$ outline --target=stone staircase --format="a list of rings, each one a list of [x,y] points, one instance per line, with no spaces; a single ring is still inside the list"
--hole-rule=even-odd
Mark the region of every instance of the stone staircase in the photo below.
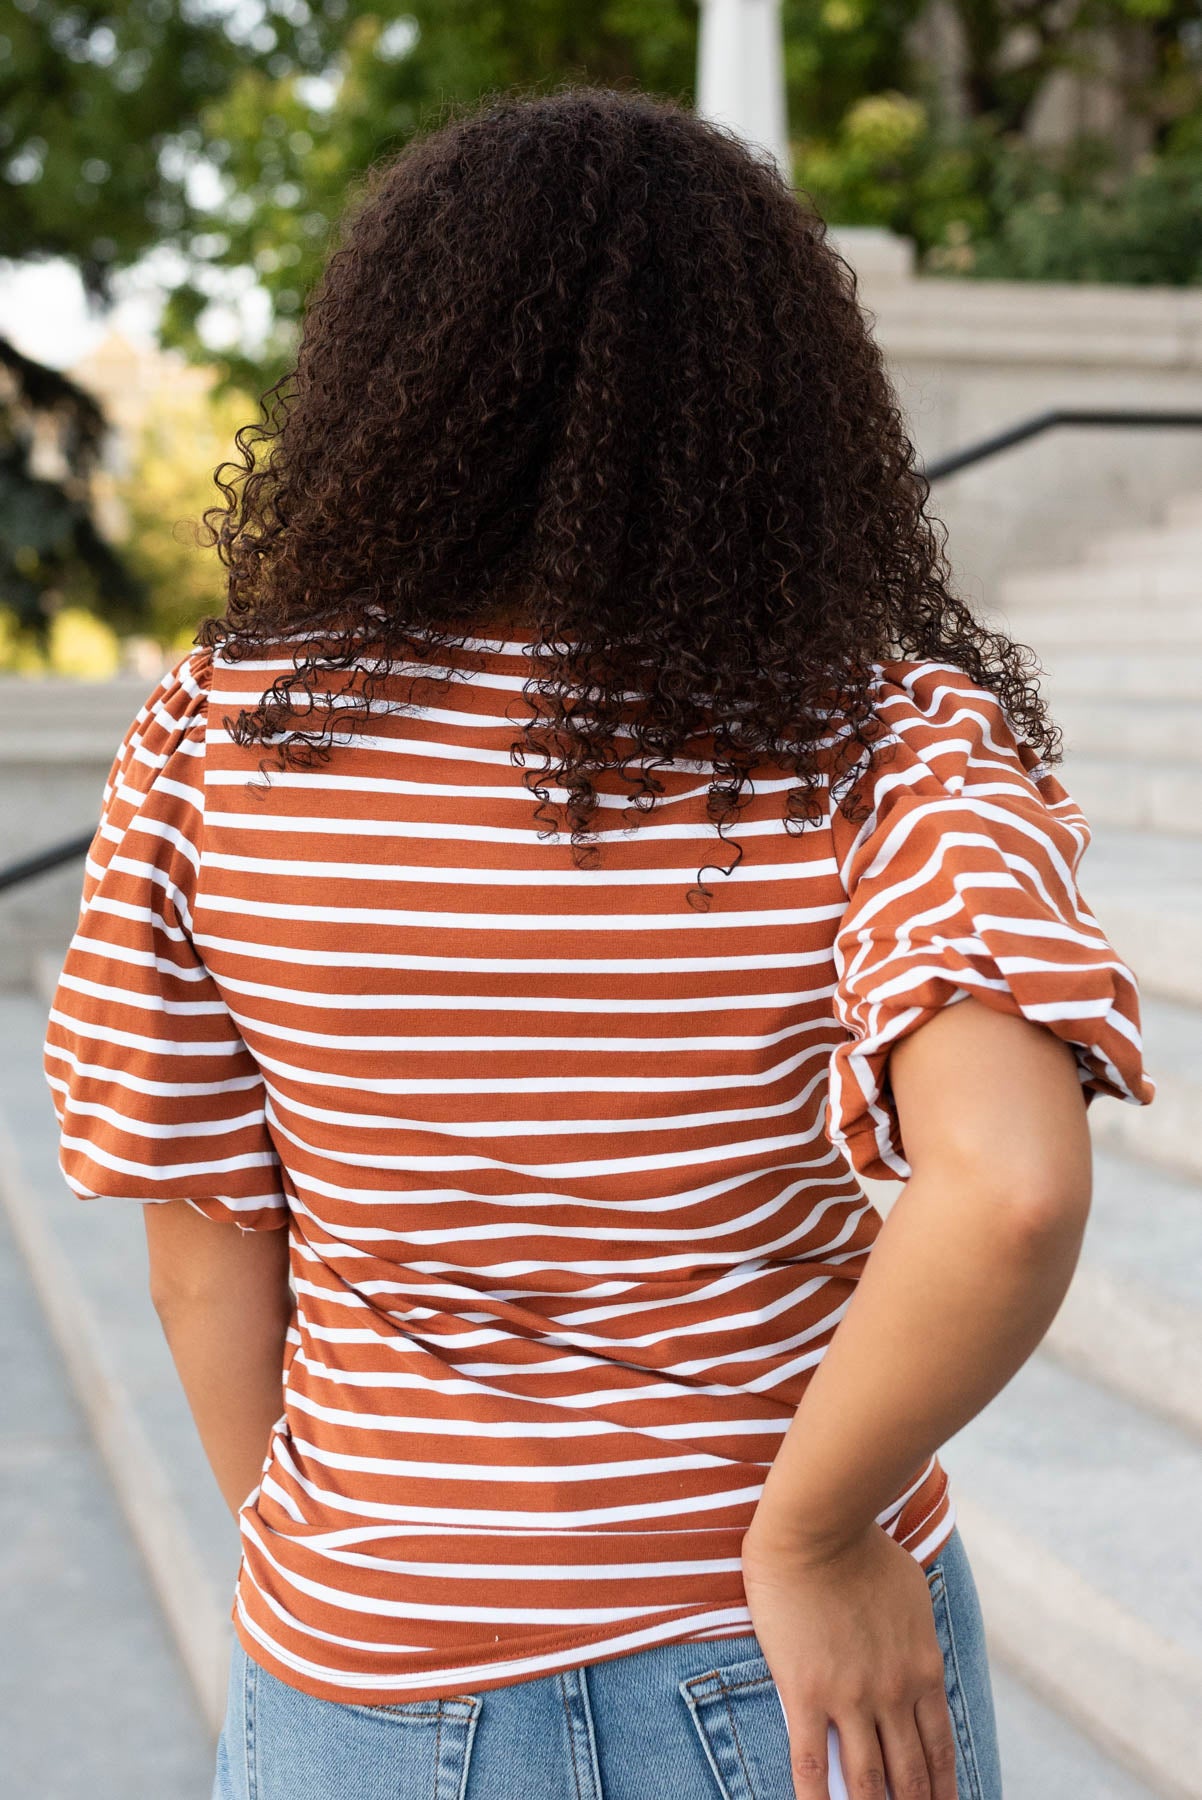
[[[1100,538],[1074,567],[1013,576],[999,592],[995,619],[1041,658],[1051,710],[1065,731],[1065,759],[1056,772],[1090,819],[1094,836],[1080,869],[1081,888],[1107,933],[1140,978],[1146,1061],[1159,1089],[1153,1105],[1137,1109],[1102,1097],[1091,1109],[1095,1162],[1094,1202],[1082,1258],[1069,1294],[1040,1349],[997,1399],[944,1449],[997,1658],[1158,1794],[1202,1796],[1202,1560],[1196,1525],[1202,1500],[1202,934],[1202,580],[1202,499],[1175,502],[1161,527]]]
[[[1058,773],[1095,828],[1081,871],[1082,892],[1141,982],[1147,1061],[1160,1092],[1148,1109],[1099,1098],[1090,1113],[1095,1149],[1095,1197],[1081,1261],[1067,1298],[1040,1349],[992,1404],[942,1450],[981,1595],[995,1677],[1007,1800],[1202,1800],[1202,1562],[1196,1521],[1202,1518],[1202,1152],[1194,1126],[1202,1117],[1202,731],[1202,605],[1191,577],[1202,543],[1202,500],[1175,505],[1161,529],[1099,540],[1083,565],[1013,578],[998,597],[999,621],[1038,652],[1068,751]],[[63,1184],[40,1054],[45,1015],[62,957],[35,936],[28,980],[0,989],[0,1199],[203,1714],[215,1733],[222,1710],[238,1537],[206,1465],[148,1296],[140,1210],[80,1205]],[[108,730],[107,757],[141,697],[122,695]],[[87,825],[75,812],[56,821],[52,836]],[[874,1196],[886,1211],[898,1190],[882,1187]]]

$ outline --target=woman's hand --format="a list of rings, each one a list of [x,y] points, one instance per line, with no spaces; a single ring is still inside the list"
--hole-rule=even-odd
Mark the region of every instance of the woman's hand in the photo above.
[[[957,1800],[954,1739],[944,1684],[944,1668],[927,1580],[919,1562],[875,1523],[849,1545],[835,1550],[814,1551],[788,1532],[753,1523],[741,1545],[744,1585],[754,1628],[783,1702],[790,1739],[792,1778],[798,1800],[828,1800],[828,1719],[837,1727],[843,1775],[850,1800],[943,1800]]]

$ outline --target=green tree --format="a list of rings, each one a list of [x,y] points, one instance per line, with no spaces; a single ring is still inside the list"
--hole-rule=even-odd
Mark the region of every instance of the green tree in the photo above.
[[[231,26],[209,13],[155,0],[55,4],[50,0],[9,0],[0,18],[0,259],[25,262],[62,257],[78,270],[86,296],[98,312],[112,301],[114,276],[156,246],[180,241],[188,222],[187,163],[179,148],[180,132],[247,67],[266,63],[267,44],[238,41]],[[105,423],[94,403],[61,374],[37,364],[0,339],[0,599],[18,620],[44,641],[54,607],[83,594],[124,628],[145,619],[149,602],[145,586],[94,524],[89,485],[103,446]],[[56,440],[61,475],[37,473],[38,446]],[[291,23],[284,29],[290,66],[302,59],[301,34]],[[323,61],[327,46],[313,46],[313,56]]]
[[[146,589],[97,529],[90,504],[90,480],[100,452],[105,422],[96,401],[71,379],[22,355],[13,345],[0,338],[0,596],[11,615],[14,629],[44,643],[52,613],[45,603],[96,605],[100,602],[127,627],[143,614]]]
[[[149,635],[182,652],[190,643],[200,616],[215,607],[221,569],[214,551],[198,530],[204,509],[214,504],[213,470],[228,457],[235,431],[254,414],[254,396],[229,388],[218,397],[185,381],[160,388],[147,410],[131,454],[128,471],[115,490],[129,523],[129,561],[150,592]]]
[[[1196,193],[1200,174],[1196,124],[1202,101],[1202,35],[1195,0],[943,0],[940,50],[933,52],[928,11],[893,17],[892,62],[863,64],[863,44],[848,45],[848,58],[864,78],[852,96],[831,77],[838,53],[828,41],[829,67],[813,65],[825,93],[795,107],[795,176],[827,214],[844,222],[885,225],[915,240],[930,269],[1038,279],[1197,281]],[[1056,76],[1103,82],[1112,95],[1113,126],[1054,146],[1035,137],[1035,109]],[[824,0],[824,28],[859,33],[858,6],[878,15],[873,0]]]
[[[160,339],[215,367],[217,393],[262,393],[289,365],[303,305],[353,181],[456,104],[492,91],[577,79],[692,98],[697,44],[697,0],[275,0],[186,7],[173,0],[9,0],[0,16],[0,259],[67,258],[98,308],[111,300],[115,276],[155,250],[172,268]],[[1197,204],[1188,125],[1202,98],[1202,52],[1195,0],[944,0],[961,42],[955,68],[936,68],[922,41],[929,0],[784,0],[787,77],[797,179],[839,223],[881,222],[914,237],[936,267],[1037,275],[1075,255],[1077,270],[1108,278],[1195,280],[1194,232],[1185,253],[1165,254],[1184,210]],[[94,589],[99,607],[137,622],[149,617],[148,569],[133,570],[88,522],[87,488],[103,430],[25,359],[0,344],[0,600],[42,626],[56,597]],[[1055,168],[1024,141],[1036,100],[1057,69],[1088,70],[1106,42],[1121,44],[1117,86],[1164,165],[1130,177],[1094,145],[1073,146]],[[57,432],[67,461],[62,479],[34,473],[34,448]],[[73,404],[82,423],[64,429]]]
[[[260,390],[287,366],[306,293],[326,254],[331,227],[356,176],[443,116],[448,106],[497,90],[573,79],[692,97],[697,33],[696,0],[421,0],[342,6],[342,28],[319,80],[304,68],[248,68],[209,106],[187,136],[189,154],[205,158],[215,175],[208,203],[196,212],[188,271],[171,293],[164,320],[164,340],[195,355],[213,355],[205,345],[205,315],[219,302],[232,274],[250,269],[270,299],[270,324],[260,341],[232,341],[216,354],[223,381]]]
[[[160,338],[217,367],[219,390],[261,392],[281,371],[293,349],[297,319],[350,182],[378,156],[400,147],[450,101],[472,99],[485,90],[564,76],[690,94],[696,35],[695,0],[371,0],[260,0],[256,7],[183,8],[172,0],[10,0],[0,20],[0,259],[64,258],[78,269],[86,293],[99,310],[113,299],[115,277],[152,250],[171,254],[176,268]],[[63,435],[69,464],[58,501],[30,466],[31,444],[55,424],[33,417],[55,388],[48,370],[42,379],[0,384],[0,600],[41,632],[65,591],[95,589],[98,607],[142,624],[152,615],[144,581],[88,522],[87,490],[104,427]],[[245,290],[248,274],[270,301],[266,332],[240,331],[215,352],[199,322]],[[36,368],[8,345],[7,364],[24,378]]]

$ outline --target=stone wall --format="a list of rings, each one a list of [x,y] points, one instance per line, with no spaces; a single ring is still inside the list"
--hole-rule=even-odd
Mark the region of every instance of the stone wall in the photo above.
[[[912,437],[927,462],[1049,409],[1131,407],[1202,412],[1202,290],[962,281],[874,271],[869,256],[859,265],[853,247],[849,257],[861,271],[861,295],[889,365]],[[1155,522],[1169,498],[1202,490],[1202,433],[1199,429],[1061,428],[936,484],[930,508],[949,528],[949,550],[963,595],[975,603],[992,603],[1000,576],[1010,570],[1075,561],[1099,532]]]
[[[5,866],[96,826],[106,780],[121,737],[154,685],[154,677],[124,676],[101,684],[0,675],[0,864]],[[30,952],[64,950],[78,913],[83,877],[83,860],[77,860],[0,894],[0,985],[20,984],[26,977]]]

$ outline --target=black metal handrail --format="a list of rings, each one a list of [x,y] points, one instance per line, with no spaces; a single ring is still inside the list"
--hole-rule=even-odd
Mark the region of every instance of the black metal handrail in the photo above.
[[[1180,428],[1202,428],[1202,411],[1157,411],[1145,409],[1073,409],[1057,408],[1034,416],[1003,431],[934,461],[923,470],[928,482],[942,479],[1055,428],[1065,427]]]
[[[1202,428],[1202,411],[1160,411],[1136,408],[1089,409],[1057,408],[1036,415],[1009,428],[945,456],[924,467],[923,472],[928,483],[943,479],[1056,428]],[[11,888],[87,853],[95,832],[88,831],[0,870],[0,891]]]
[[[95,834],[93,829],[21,860],[0,870],[0,891],[13,887],[86,854]]]

